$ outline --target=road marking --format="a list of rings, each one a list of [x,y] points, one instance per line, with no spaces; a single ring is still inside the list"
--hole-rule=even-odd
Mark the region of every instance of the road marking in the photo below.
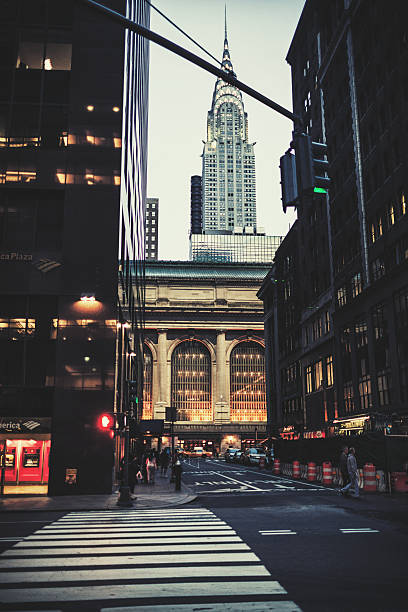
[[[133,581],[151,579],[173,579],[175,574],[174,568],[155,568],[153,574],[151,568],[144,568],[140,567],[128,569],[121,568],[115,569],[110,568],[97,570],[95,569],[65,570],[33,572],[5,572],[0,575],[3,584],[46,582],[96,581],[127,580]],[[260,577],[270,576],[270,572],[262,565],[246,565],[226,566],[222,568],[222,577]],[[177,567],[177,578],[219,577],[220,573],[220,566],[202,566],[198,565],[190,567]]]
[[[44,543],[25,542],[23,543],[17,543],[13,548],[3,552],[1,556],[34,555],[43,556],[52,554],[55,555],[89,555],[90,548],[79,546],[70,546],[66,543],[47,543],[46,548]],[[244,543],[206,544],[201,544],[198,540],[196,544],[184,544],[172,546],[172,551],[177,552],[211,551],[222,550],[234,551],[241,550],[250,550],[249,546]],[[168,552],[168,546],[167,545],[159,545],[141,546],[137,545],[129,546],[104,546],[103,552],[98,546],[98,554],[115,554],[119,553],[124,554]]]
[[[34,563],[36,567],[55,567],[57,562],[59,567],[82,566],[107,566],[124,565],[129,566],[148,565],[156,565],[167,564],[165,565],[208,563],[243,563],[260,562],[260,560],[253,552],[242,552],[204,553],[198,551],[193,554],[169,554],[114,556],[87,556],[58,558],[50,556],[46,558],[25,559],[17,558],[0,559],[0,568],[8,569],[19,568],[32,568]]]
[[[131,522],[119,523],[115,522],[107,523],[95,523],[96,526],[84,527],[83,524],[77,525],[78,524],[57,523],[50,525],[44,526],[43,530],[50,531],[63,531],[72,530],[81,531],[85,529],[91,529],[98,528],[99,533],[100,531],[99,525],[103,525],[103,528],[108,528],[123,529],[123,527],[134,527],[138,525],[137,530],[150,529],[156,526],[157,522],[147,522],[133,521]],[[188,525],[205,529],[210,528],[226,528],[226,523],[217,519],[209,521],[189,521]],[[176,522],[172,521],[160,521],[160,526],[169,528],[181,526],[185,527],[185,521],[180,521]]]
[[[208,612],[225,612],[226,608],[230,612],[241,612],[245,609],[245,612],[302,612],[300,608],[292,601],[284,601],[280,600],[278,601],[256,602],[257,601],[234,602],[229,603],[227,608],[225,603],[186,604],[150,606],[126,607],[102,608],[100,612],[195,612],[199,611]]]
[[[86,539],[77,540],[83,543],[89,542],[89,545],[94,544],[100,539],[104,545],[108,541],[111,543],[120,544],[124,539],[127,543],[138,544],[143,544],[163,542],[167,544],[176,543],[196,543],[198,538],[200,543],[219,542],[234,542],[241,541],[240,537],[236,535],[229,535],[236,532],[229,532],[225,535],[222,535],[218,532],[214,532],[214,536],[207,532],[195,532],[193,536],[180,535],[179,537],[167,536],[160,534],[155,537],[145,537],[145,533],[141,536],[134,536],[130,537],[125,533],[121,535],[117,534],[113,535],[104,533],[99,535],[91,536],[86,535]],[[55,541],[72,540],[76,539],[71,535],[61,535],[59,536],[45,535],[38,533],[20,539],[42,541],[45,543],[50,540]]]
[[[298,533],[291,530],[262,530],[264,531],[260,531],[258,532],[262,535],[270,536],[268,535],[295,535]]]
[[[19,541],[24,540],[24,537],[17,537],[13,538],[0,538],[0,541]]]
[[[224,478],[225,478],[243,486],[243,487],[250,488],[253,490],[261,491],[262,490],[258,487],[256,487],[248,483],[242,482],[238,480],[228,476],[224,474]],[[212,472],[215,473],[217,472]]]
[[[344,529],[340,529],[341,532],[346,534],[349,533],[379,533],[379,530],[377,530],[369,528],[346,528]]]
[[[133,584],[99,585],[95,588],[89,587],[59,587],[4,589],[1,594],[3,603],[11,603],[55,602],[68,601],[88,601],[96,599],[100,600],[138,598],[198,597],[254,595],[287,595],[286,590],[276,581],[271,580],[261,581],[242,581],[182,583]]]
[[[185,531],[186,527],[181,525],[179,526],[172,526],[166,527],[158,526],[153,529],[154,526],[144,527],[128,526],[126,529],[127,533],[160,532]],[[72,528],[47,529],[46,532],[59,533],[81,533],[85,534],[90,533],[100,533],[101,529],[96,527],[70,529]],[[222,531],[231,530],[231,528],[225,525],[216,525],[218,524],[210,526],[206,525],[195,527],[195,531]],[[113,527],[104,527],[105,532],[115,533],[124,531],[122,526],[115,526]]]

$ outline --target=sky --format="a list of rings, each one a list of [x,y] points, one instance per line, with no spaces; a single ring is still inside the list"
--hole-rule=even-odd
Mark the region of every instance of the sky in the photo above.
[[[188,240],[190,221],[190,176],[201,173],[201,156],[206,135],[207,113],[210,109],[216,77],[157,45],[150,43],[148,181],[147,196],[159,198],[159,260],[188,260]],[[285,59],[304,4],[304,0],[226,0],[229,49],[237,78],[288,109],[292,110],[290,68]],[[287,149],[291,140],[292,122],[243,93],[244,107],[248,114],[249,142],[255,142],[257,213],[257,225],[264,227],[268,235],[285,235],[297,216],[292,208],[284,215],[281,204],[279,158]],[[225,0],[153,0],[153,4],[213,55],[221,60],[224,38],[224,12]],[[159,15],[155,10],[151,8],[151,29],[213,63],[211,59]]]

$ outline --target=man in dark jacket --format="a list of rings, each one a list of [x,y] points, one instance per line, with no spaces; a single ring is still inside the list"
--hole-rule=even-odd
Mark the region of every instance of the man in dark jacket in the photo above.
[[[347,464],[350,481],[349,484],[344,487],[340,490],[342,494],[348,494],[350,491],[350,495],[355,498],[359,498],[358,468],[355,455],[355,449],[352,447],[350,447],[347,459]]]
[[[350,481],[347,464],[348,448],[347,446],[344,446],[341,453],[339,463],[340,471],[342,479],[342,486],[345,487]]]

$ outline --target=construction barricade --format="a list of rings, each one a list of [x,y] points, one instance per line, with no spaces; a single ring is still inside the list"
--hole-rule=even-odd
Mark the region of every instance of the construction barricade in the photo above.
[[[366,492],[375,492],[377,489],[376,474],[376,470],[375,466],[371,463],[365,463],[363,470],[363,480],[364,478],[363,490]]]
[[[323,484],[327,486],[331,486],[333,482],[333,470],[332,465],[330,461],[326,461],[324,462],[323,463],[323,478],[322,480]]]
[[[274,459],[273,466],[273,474],[278,475],[280,474],[280,460],[278,459]]]
[[[292,477],[297,479],[300,478],[300,464],[298,460],[294,460],[292,464]]]
[[[315,481],[316,481],[316,463],[312,462],[309,462],[308,464],[307,475],[307,480],[312,482]]]

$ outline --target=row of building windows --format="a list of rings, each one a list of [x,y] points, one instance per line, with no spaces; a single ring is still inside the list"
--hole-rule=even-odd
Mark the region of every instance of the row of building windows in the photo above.
[[[306,393],[309,394],[317,391],[324,386],[328,387],[333,385],[334,381],[333,359],[333,355],[329,355],[324,358],[310,364],[305,369],[305,379]]]
[[[386,231],[390,229],[407,214],[407,205],[405,196],[402,192],[399,204],[390,203],[386,210],[377,211],[376,215],[369,225],[369,233],[372,244],[373,243],[380,239]]]

